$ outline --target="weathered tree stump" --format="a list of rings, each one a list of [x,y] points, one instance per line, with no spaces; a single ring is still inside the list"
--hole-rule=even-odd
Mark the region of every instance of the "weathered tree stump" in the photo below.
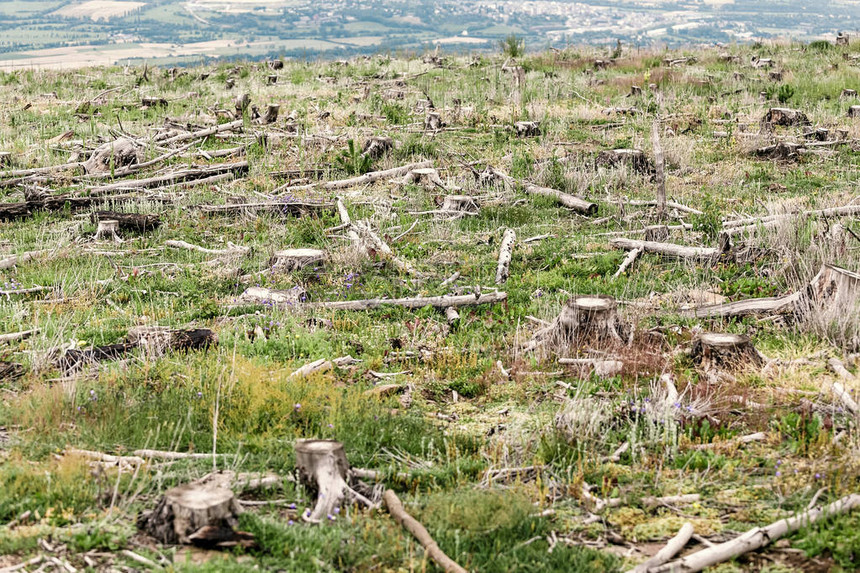
[[[191,483],[168,490],[159,500],[154,510],[143,514],[138,518],[138,527],[161,543],[170,545],[179,543],[188,544],[194,543],[196,534],[205,528],[215,528],[232,532],[238,524],[238,516],[242,510],[233,493],[228,489]]]
[[[125,231],[144,232],[156,229],[161,225],[160,216],[153,214],[124,213],[112,211],[96,211],[91,216],[91,221],[94,222],[105,220],[113,220],[117,222],[119,229]]]
[[[142,147],[135,142],[128,138],[118,138],[120,139],[103,144],[96,148],[88,160],[83,165],[87,173],[102,173],[128,166],[137,163],[142,159],[143,153]]]
[[[367,139],[364,143],[362,149],[362,154],[373,159],[378,159],[390,151],[394,148],[394,140],[390,137],[383,137],[375,136]]]
[[[848,46],[850,42],[850,35],[839,32],[836,37],[836,46]]]
[[[849,98],[853,97],[856,98],[858,94],[856,90],[847,88],[846,88],[842,90],[841,95],[842,98]]]
[[[208,329],[192,329],[188,330],[157,326],[139,326],[130,329],[126,337],[127,343],[142,348],[151,354],[162,355],[168,350],[182,351],[199,350],[204,350],[217,344],[217,338],[214,332]]]
[[[762,119],[762,124],[773,126],[787,126],[785,127],[811,125],[807,116],[799,110],[787,108],[771,108]]]
[[[232,78],[227,78],[225,82],[225,89],[230,90],[232,90],[235,85],[235,80]]]
[[[792,142],[783,141],[776,144],[756,149],[754,152],[755,156],[778,160],[796,160],[799,156],[799,151],[803,146]]]
[[[760,58],[755,55],[751,57],[751,65],[755,68],[769,68],[773,66],[773,60],[770,58]]]
[[[515,126],[516,134],[518,138],[541,136],[541,131],[539,122],[531,121],[522,121],[520,122],[516,122]]]
[[[285,63],[281,60],[271,60],[267,62],[267,64],[270,69],[277,70],[283,69]]]
[[[783,81],[783,72],[781,71],[770,71],[768,74],[769,80],[775,82],[779,82]]]
[[[348,486],[346,480],[349,467],[343,446],[340,442],[329,440],[299,440],[295,443],[296,463],[300,482],[306,487],[317,495],[315,507],[309,514],[305,514],[303,518],[307,521],[316,523],[335,513],[335,509],[340,507],[345,497]]]
[[[119,221],[112,219],[102,219],[98,221],[95,239],[98,240],[110,239],[116,242],[121,242],[121,240],[117,233],[119,226]]]
[[[263,125],[267,125],[275,122],[278,118],[280,105],[278,104],[269,104],[267,107],[265,112],[256,120],[258,124]]]
[[[278,80],[278,76],[273,74],[267,76],[267,84],[269,85],[273,85],[277,84]]]
[[[860,117],[860,106],[850,106],[847,113],[848,117],[853,118]]]
[[[706,372],[732,372],[748,368],[759,368],[764,365],[765,360],[754,347],[749,337],[744,335],[721,333],[702,333],[693,342],[691,355],[695,363]]]
[[[305,248],[299,249],[288,249],[276,251],[270,260],[270,265],[273,270],[284,271],[294,271],[313,264],[322,263],[326,260],[326,254],[323,250]]]
[[[429,131],[437,131],[444,127],[444,123],[442,122],[440,114],[436,112],[429,112],[425,118],[424,130]]]
[[[444,189],[445,187],[443,182],[441,179],[437,170],[433,168],[418,168],[410,171],[405,178],[406,182],[414,183],[429,191],[439,188]]]
[[[636,85],[632,85],[631,87],[631,91],[629,95],[631,97],[638,97],[642,95],[642,89],[641,87]]]
[[[0,151],[0,166],[4,167],[12,165],[12,153],[7,151]]]
[[[249,107],[251,101],[250,94],[245,93],[236,97],[234,101],[235,115],[237,117],[241,117]]]
[[[472,196],[465,195],[446,195],[443,199],[441,210],[445,211],[475,213],[479,212],[479,207]]]
[[[596,165],[599,167],[616,167],[620,165],[627,165],[637,172],[651,174],[654,172],[654,167],[643,151],[636,149],[615,149],[602,151],[596,158]]]
[[[590,340],[624,342],[621,333],[621,327],[617,314],[617,304],[614,298],[604,295],[585,295],[583,296],[576,296],[568,300],[557,319],[559,330],[565,336],[577,340]]]

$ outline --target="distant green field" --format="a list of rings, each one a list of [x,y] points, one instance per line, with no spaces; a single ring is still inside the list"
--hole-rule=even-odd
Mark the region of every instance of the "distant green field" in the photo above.
[[[57,0],[3,0],[0,4],[0,15],[21,18],[31,17],[38,14],[54,10],[67,2]],[[6,32],[2,32],[5,38]]]

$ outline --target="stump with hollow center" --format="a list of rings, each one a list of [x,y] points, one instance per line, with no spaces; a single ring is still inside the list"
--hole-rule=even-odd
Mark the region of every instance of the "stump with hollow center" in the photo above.
[[[725,371],[730,372],[750,368],[760,368],[764,363],[764,359],[754,347],[749,337],[745,335],[722,333],[702,333],[693,341],[692,356],[695,363],[706,372]]]
[[[310,513],[303,516],[306,521],[313,522],[318,522],[335,513],[335,508],[339,508],[344,499],[346,490],[348,486],[346,480],[349,466],[342,443],[331,440],[298,440],[295,445],[296,461],[300,482],[317,496],[316,505]]]
[[[316,249],[304,248],[298,249],[288,249],[276,251],[273,255],[270,261],[270,266],[275,270],[288,271],[286,272],[297,270],[309,265],[322,263],[326,260],[326,255],[324,251]]]
[[[233,531],[238,524],[237,517],[242,511],[232,491],[228,489],[192,483],[179,486],[167,491],[158,502],[154,510],[140,516],[138,527],[163,544],[193,543],[195,533],[206,528],[214,527],[220,530]]]
[[[96,234],[95,237],[98,240],[110,239],[119,243],[120,239],[117,233],[119,226],[118,220],[110,219],[103,219],[98,221]]]

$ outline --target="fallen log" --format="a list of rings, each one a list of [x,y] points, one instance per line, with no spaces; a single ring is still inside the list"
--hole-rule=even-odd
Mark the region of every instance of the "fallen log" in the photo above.
[[[273,201],[217,205],[197,205],[193,207],[207,214],[215,214],[236,215],[261,211],[283,215],[301,215],[311,211],[329,210],[334,207],[334,203],[319,201],[307,201],[282,200]]]
[[[657,254],[672,258],[705,261],[713,259],[720,254],[718,249],[702,247],[692,247],[674,244],[649,241],[636,240],[623,238],[610,239],[610,245],[614,248],[629,250],[636,249],[641,249],[646,252]]]
[[[119,190],[137,189],[158,187],[166,184],[185,183],[227,173],[240,174],[248,173],[249,165],[247,161],[237,161],[239,162],[217,164],[199,168],[186,169],[163,175],[146,178],[115,182],[110,184],[91,187],[89,190],[91,195],[99,195]]]
[[[222,124],[202,130],[177,135],[173,137],[160,141],[158,145],[165,146],[194,139],[199,139],[225,131],[229,131],[240,128],[244,125],[244,120],[240,119],[228,123]]]
[[[9,256],[1,259],[0,260],[0,270],[4,270],[12,268],[17,265],[26,262],[46,253],[48,251],[31,251]]]
[[[553,189],[539,186],[523,181],[522,186],[525,193],[529,194],[547,196],[555,199],[563,206],[576,211],[589,215],[593,215],[597,213],[598,208],[597,204],[588,201],[567,193]],[[481,176],[484,180],[491,179],[495,179],[500,180],[506,184],[512,186],[516,186],[516,180],[512,177],[497,170],[489,168]]]
[[[390,489],[383,494],[384,504],[391,515],[397,522],[414,536],[425,549],[428,556],[441,568],[447,573],[467,573],[465,569],[460,566],[442,551],[423,525],[407,513],[396,494]]]
[[[118,229],[126,231],[143,232],[153,230],[159,227],[161,223],[159,216],[154,214],[124,213],[112,211],[97,211],[91,214],[91,221],[94,223],[104,220],[115,220],[118,224]]]
[[[803,527],[808,527],[820,519],[849,512],[860,505],[860,494],[850,494],[823,508],[817,508],[803,512],[795,516],[777,521],[765,527],[753,528],[735,539],[713,546],[658,567],[650,569],[650,573],[693,573],[732,559],[748,552],[756,550],[778,539]]]
[[[23,331],[3,334],[0,334],[0,343],[9,342],[25,339],[31,336],[40,332],[40,329],[32,329]]]
[[[691,538],[694,532],[694,527],[690,522],[686,522],[672,539],[654,556],[632,569],[627,573],[647,573],[653,568],[664,564],[681,551]]]
[[[389,306],[397,306],[410,309],[417,309],[429,306],[440,309],[445,309],[449,307],[457,308],[465,306],[500,303],[507,299],[507,292],[494,292],[485,294],[473,295],[422,297],[391,299],[372,299],[345,301],[331,301],[303,304],[309,308],[340,310],[366,310]]]
[[[507,229],[504,233],[500,248],[495,282],[498,286],[505,283],[509,276],[509,271],[516,235],[515,231],[511,229]]]
[[[643,248],[635,248],[630,250],[625,258],[620,265],[618,269],[614,274],[612,278],[615,279],[624,274],[629,267],[633,264],[638,256],[643,252]]]
[[[666,207],[682,212],[698,215],[704,215],[704,212],[677,202],[667,200],[665,203]],[[656,206],[658,201],[642,200],[631,200],[626,202],[626,204],[637,206]]]
[[[244,255],[250,252],[250,247],[239,246],[232,243],[228,243],[228,249],[212,249],[206,248],[179,240],[170,240],[165,241],[165,245],[172,248],[184,249],[191,250],[203,253],[221,256],[238,255]]]
[[[311,184],[299,186],[292,186],[288,184],[277,188],[271,192],[273,194],[284,191],[311,190],[317,189],[332,190],[338,190],[361,185],[369,184],[381,180],[405,175],[415,169],[426,168],[433,166],[433,161],[427,160],[428,161],[417,162],[386,170],[370,172],[360,176],[341,180],[330,181],[322,184]]]

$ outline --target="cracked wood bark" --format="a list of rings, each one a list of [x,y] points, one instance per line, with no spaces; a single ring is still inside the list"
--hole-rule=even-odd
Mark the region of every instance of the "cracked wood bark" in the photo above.
[[[396,522],[412,534],[425,549],[428,556],[441,568],[447,573],[467,573],[465,569],[459,565],[444,553],[430,535],[424,526],[406,512],[400,500],[394,492],[389,489],[383,495],[383,500],[387,509]]]
[[[667,257],[705,261],[715,258],[719,253],[718,249],[701,247],[692,247],[667,243],[637,240],[622,238],[610,239],[610,245],[614,248],[629,250],[634,249],[641,249],[649,253],[659,254]]]
[[[497,285],[501,285],[505,283],[509,276],[509,272],[516,235],[515,231],[508,228],[505,232],[501,243],[495,280]]]
[[[300,482],[317,495],[316,503],[313,510],[308,514],[303,515],[303,519],[309,522],[319,523],[327,517],[335,514],[335,509],[340,507],[345,497],[348,486],[346,479],[349,468],[343,446],[340,442],[328,440],[299,440],[295,443],[296,465],[298,470]]]
[[[778,539],[803,527],[807,527],[824,517],[847,513],[860,505],[860,494],[851,494],[840,499],[823,508],[817,508],[803,512],[795,516],[777,521],[765,527],[759,527],[751,529],[735,539],[716,545],[655,568],[651,568],[651,573],[693,573],[732,559],[748,552],[756,550]]]

